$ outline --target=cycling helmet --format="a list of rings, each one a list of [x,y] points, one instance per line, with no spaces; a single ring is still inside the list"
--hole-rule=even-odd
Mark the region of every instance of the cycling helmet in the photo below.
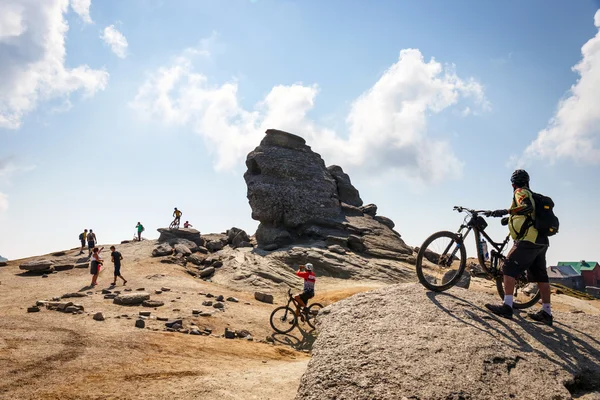
[[[520,186],[528,185],[530,180],[529,174],[524,170],[519,169],[519,170],[514,171],[511,177],[511,183],[515,185]]]
[[[311,263],[307,263],[305,266],[306,270],[311,271],[313,270],[313,265]]]
[[[177,210],[177,207],[175,207],[174,210]]]

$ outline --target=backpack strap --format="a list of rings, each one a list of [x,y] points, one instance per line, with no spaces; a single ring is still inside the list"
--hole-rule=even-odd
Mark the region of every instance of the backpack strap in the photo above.
[[[526,219],[524,223],[522,224],[521,228],[517,234],[517,240],[521,240],[527,233],[530,227],[534,226],[534,221],[531,215],[533,213],[529,213],[531,214],[526,215]],[[513,193],[513,206],[517,206],[516,199],[516,198]],[[515,230],[514,224],[511,219],[511,225],[513,230],[516,232],[516,228]],[[530,197],[531,201],[533,202],[533,196]],[[534,206],[534,211],[535,209],[535,203]]]

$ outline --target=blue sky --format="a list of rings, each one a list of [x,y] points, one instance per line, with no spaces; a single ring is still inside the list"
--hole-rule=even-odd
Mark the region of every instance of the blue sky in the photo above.
[[[201,232],[215,232],[238,226],[254,233],[258,222],[251,220],[243,177],[245,155],[259,143],[265,128],[278,128],[301,134],[328,164],[339,163],[350,175],[365,202],[377,203],[380,213],[393,219],[407,243],[416,246],[437,229],[456,230],[462,218],[451,210],[453,205],[495,209],[508,207],[511,199],[510,173],[519,164],[531,172],[532,188],[554,198],[562,232],[552,240],[548,260],[599,260],[599,163],[600,39],[596,37],[600,20],[598,1],[452,1],[401,2],[244,0],[221,1],[97,0],[47,0],[41,7],[35,0],[7,0],[0,5],[0,255],[16,258],[77,246],[77,237],[82,228],[93,228],[102,244],[132,238],[137,220],[145,224],[148,238],[157,237],[156,228],[168,225],[175,205]],[[494,238],[505,234],[497,221],[489,221]]]

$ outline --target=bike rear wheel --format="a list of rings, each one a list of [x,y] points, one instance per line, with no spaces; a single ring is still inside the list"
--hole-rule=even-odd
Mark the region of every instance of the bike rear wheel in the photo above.
[[[285,334],[289,332],[294,329],[297,324],[297,318],[294,310],[287,306],[282,306],[277,308],[271,313],[270,320],[270,324],[273,329],[277,332],[281,334]]]
[[[466,267],[466,251],[462,240],[457,234],[447,231],[440,231],[427,238],[421,247],[417,256],[416,269],[417,275],[420,283],[428,289],[437,292],[445,291],[455,285],[460,279]]]
[[[308,307],[306,315],[306,321],[311,328],[315,329],[318,319],[318,315],[320,311],[323,307],[320,303],[314,303]]]
[[[526,276],[522,275],[517,280],[515,287],[515,292],[513,295],[513,309],[526,309],[536,304],[540,300],[541,296],[539,288],[536,284],[528,282]],[[505,293],[503,285],[503,276],[501,275],[496,278],[496,285],[498,293],[501,299],[504,300]]]

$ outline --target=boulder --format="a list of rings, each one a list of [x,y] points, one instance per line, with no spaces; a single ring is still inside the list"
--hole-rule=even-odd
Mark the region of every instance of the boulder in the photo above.
[[[39,306],[31,306],[33,307],[28,307],[27,310],[28,313],[37,312],[41,311],[40,310]]]
[[[145,328],[145,321],[143,319],[139,319],[135,321],[135,327],[137,328],[141,328],[141,329]]]
[[[163,301],[153,300],[145,300],[142,302],[142,306],[147,307],[153,308],[160,307],[164,305],[164,303]]]
[[[255,292],[254,296],[256,300],[266,303],[273,304],[274,299],[273,296],[273,295],[260,292]]]
[[[268,251],[273,251],[279,248],[279,245],[276,243],[270,243],[272,244],[265,245],[263,248],[263,250]]]
[[[190,240],[181,238],[177,238],[170,241],[169,242],[170,245],[176,249],[177,244],[178,245],[182,245],[186,247],[193,253],[197,252],[200,246],[194,242]]]
[[[211,252],[215,252],[223,249],[224,245],[221,241],[218,241],[212,240],[206,243],[206,248]]]
[[[355,235],[349,235],[347,240],[349,248],[359,253],[365,252],[366,248],[362,237]]]
[[[359,209],[365,214],[375,217],[377,212],[377,206],[374,204],[368,204],[364,206],[359,207],[361,208]]]
[[[343,246],[337,245],[330,245],[329,247],[328,245],[328,250],[335,253],[340,254],[345,254],[346,252],[346,251]]]
[[[96,312],[98,313],[94,314],[93,319],[97,321],[104,321],[105,319],[105,317],[103,313],[101,312]]]
[[[74,263],[63,262],[65,263],[57,263],[53,265],[55,271],[63,271],[72,269],[76,266],[75,265]]]
[[[175,230],[171,230],[167,228],[159,228],[158,231],[160,234],[158,241],[160,243],[177,243],[177,239],[185,239],[195,243],[199,246],[204,246],[204,240],[198,230],[190,228],[182,228]]]
[[[137,305],[141,304],[146,300],[150,300],[150,295],[145,292],[135,292],[131,293],[120,294],[114,298],[114,303],[121,305]]]
[[[177,254],[181,254],[185,256],[188,256],[192,254],[192,251],[186,246],[182,244],[175,244],[174,249]]]
[[[248,154],[246,162],[247,170],[244,176],[248,189],[247,195],[252,211],[252,218],[260,222],[259,228],[279,228],[289,231],[304,225],[308,225],[340,217],[341,211],[336,182],[328,171],[320,155],[312,151],[301,137],[282,131],[269,129],[258,147]],[[271,244],[265,241],[265,235],[259,235],[258,230],[256,236],[259,246]]]
[[[363,216],[364,214],[359,207],[356,207],[345,203],[341,203],[341,208],[344,215],[349,216]]]
[[[332,176],[336,182],[339,201],[355,207],[359,207],[363,205],[363,202],[359,195],[359,192],[351,183],[349,175],[345,173],[341,167],[336,165],[333,165],[326,168]]]
[[[173,254],[173,248],[168,244],[163,244],[165,243],[161,244],[160,244],[153,249],[152,254],[153,257],[158,257],[165,256]]]
[[[179,325],[179,327],[181,327],[183,323],[181,319],[176,319],[178,320],[171,320],[165,323],[165,326],[168,328],[175,328],[175,326]]]
[[[234,248],[243,247],[249,247],[250,243],[250,238],[247,233],[243,230],[235,227],[233,227],[226,232],[227,236],[227,240],[229,245]]]
[[[203,254],[200,254],[196,253],[198,254],[193,254],[188,257],[186,261],[190,262],[195,265],[202,265],[207,256]]]
[[[208,249],[207,248],[203,246],[199,246],[197,250],[200,253],[206,254],[208,253]]]
[[[261,223],[258,227],[255,235],[258,245],[263,248],[270,251],[269,249],[276,249],[279,247],[291,244],[294,240],[291,233],[284,228],[271,226]]]
[[[395,223],[389,218],[382,216],[375,216],[374,219],[392,229],[395,227]]]
[[[20,269],[31,272],[49,272],[53,271],[54,262],[50,260],[34,260],[36,261],[31,261],[24,263],[19,266]]]
[[[356,295],[325,308],[319,318],[319,332],[312,349],[312,357],[301,380],[296,396],[297,400],[338,399],[354,400],[363,399],[461,399],[482,400],[505,399],[540,400],[598,399],[600,368],[600,333],[597,316],[555,312],[560,323],[551,328],[534,324],[525,318],[526,312],[512,321],[496,317],[482,306],[486,303],[498,303],[497,295],[453,288],[443,293],[426,292],[420,284],[400,284]]]
[[[213,267],[209,267],[202,270],[201,270],[199,274],[201,278],[203,278],[211,276],[215,272],[215,268]]]

